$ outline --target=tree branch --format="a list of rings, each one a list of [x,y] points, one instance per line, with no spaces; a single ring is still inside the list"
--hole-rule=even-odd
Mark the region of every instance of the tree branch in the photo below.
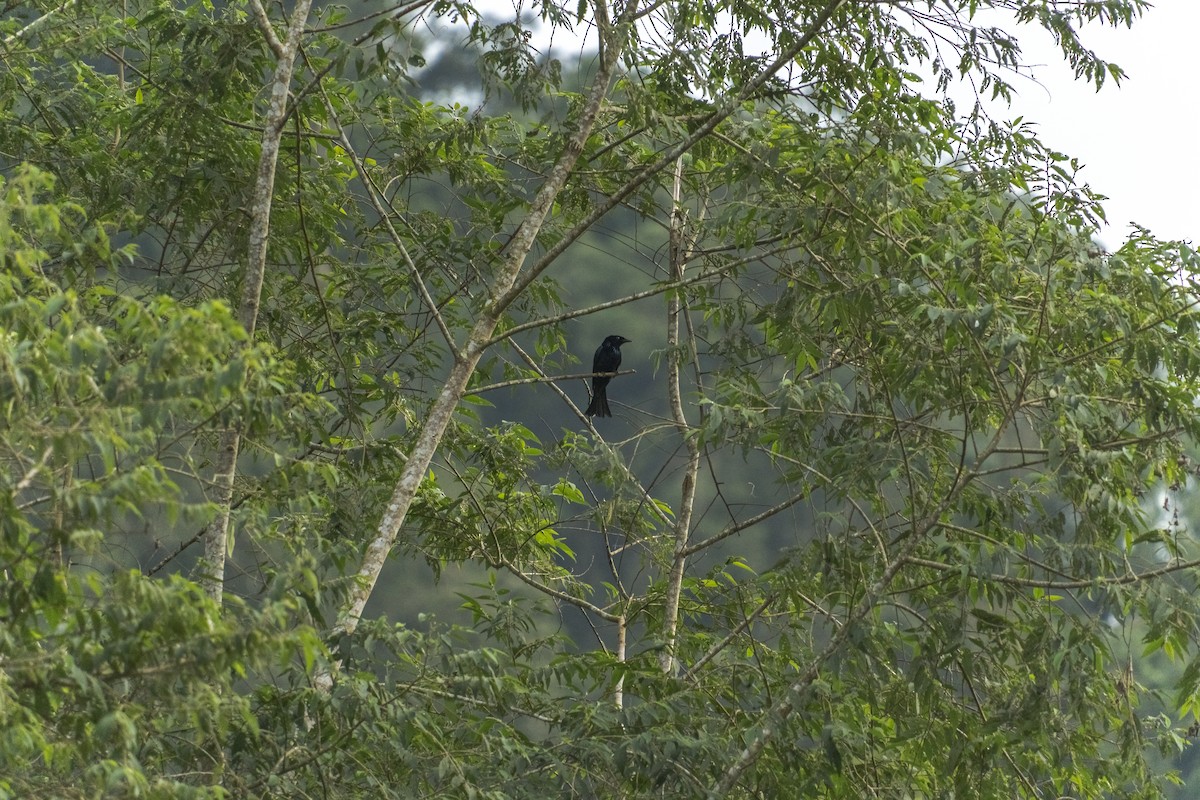
[[[627,369],[614,372],[601,372],[597,373],[591,372],[552,376],[545,375],[504,381],[469,389],[468,394],[476,395],[505,388],[509,388],[514,386],[541,383],[551,383],[576,379],[585,379],[595,377],[614,377],[622,375],[636,374],[636,369]]]
[[[620,38],[607,24],[606,9],[603,2],[597,2],[597,20],[601,37],[610,40],[578,117],[557,161],[535,196],[526,215],[511,240],[508,252],[490,292],[492,298],[477,320],[467,341],[421,425],[408,459],[380,521],[376,535],[368,545],[354,585],[350,590],[333,631],[334,635],[355,629],[390,552],[453,415],[507,305],[502,299],[507,298],[520,273],[521,267],[535,243],[537,234],[563,188],[596,123],[602,101],[608,90],[620,51]],[[332,674],[317,675],[317,686],[327,689],[332,686]]]
[[[830,0],[817,15],[805,35],[799,38],[793,46],[779,56],[738,91],[720,103],[714,111],[686,137],[641,171],[622,187],[599,204],[538,259],[510,289],[495,300],[496,307],[502,310],[512,303],[530,284],[572,244],[601,218],[649,180],[673,164],[681,156],[710,134],[719,124],[738,110],[743,102],[750,97],[775,74],[793,61],[819,34],[835,12],[846,0]]]
[[[1145,572],[1120,576],[1098,577],[1089,579],[1061,580],[1026,578],[991,573],[983,575],[971,571],[967,573],[978,578],[1014,586],[1066,591],[1106,586],[1128,585],[1154,579],[1176,572],[1200,567],[1200,559],[1176,562]],[[915,566],[920,566],[947,572],[961,573],[961,567],[931,560],[910,557],[906,560]]]
[[[267,39],[278,59],[271,87],[271,97],[263,127],[259,164],[250,208],[251,216],[246,267],[238,318],[247,334],[246,348],[252,345],[258,316],[265,273],[275,176],[281,139],[288,113],[287,100],[303,29],[312,0],[297,0],[288,28],[288,40],[281,46],[275,37],[260,0],[251,0],[251,4]],[[206,532],[204,557],[198,567],[202,582],[215,602],[220,604],[222,598],[231,506],[241,435],[236,427],[222,433],[214,472],[215,496],[218,512]]]
[[[688,453],[682,480],[680,504],[674,524],[674,538],[664,611],[664,637],[666,644],[660,655],[660,668],[668,675],[674,671],[678,629],[680,596],[687,563],[687,545],[690,534],[702,453],[697,437],[690,435],[689,425],[684,411],[680,375],[682,357],[680,353],[680,319],[686,313],[680,292],[673,292],[668,297],[667,323],[668,381],[668,398],[674,423]],[[689,247],[686,214],[682,205],[682,158],[676,160],[672,193],[672,218],[669,243],[669,256],[672,281],[682,281]],[[689,338],[688,349],[695,352],[695,341]]]

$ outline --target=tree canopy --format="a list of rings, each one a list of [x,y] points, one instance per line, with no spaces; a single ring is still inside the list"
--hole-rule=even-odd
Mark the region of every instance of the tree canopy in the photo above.
[[[1131,26],[1148,5],[1140,0],[784,0],[775,3],[539,2],[509,10],[463,3],[37,2],[0,11],[0,461],[0,797],[1163,797],[1184,777],[1200,711],[1198,550],[1180,510],[1193,472],[1200,366],[1195,250],[1138,228],[1113,250],[1096,242],[1105,199],[1077,179],[1078,163],[1040,141],[1030,122],[997,117],[1025,65],[1019,38],[1034,28],[1049,31],[1078,78],[1100,89],[1124,73],[1086,45],[1087,25]],[[591,351],[610,333],[631,339],[609,391],[612,420],[585,416]],[[975,86],[979,102],[953,101],[957,81]]]

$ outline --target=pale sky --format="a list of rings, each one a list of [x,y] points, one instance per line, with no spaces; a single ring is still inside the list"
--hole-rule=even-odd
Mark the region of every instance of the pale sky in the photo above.
[[[1162,0],[1131,28],[1085,30],[1084,43],[1102,57],[1120,65],[1128,75],[1119,87],[1108,81],[1098,94],[1092,85],[1074,81],[1071,69],[1058,56],[1048,35],[1038,40],[1028,36],[1022,39],[1029,62],[1047,65],[1039,70],[1042,87],[1024,80],[1016,84],[1020,94],[1005,118],[1021,115],[1037,124],[1043,141],[1087,165],[1080,177],[1110,199],[1104,203],[1110,226],[1103,238],[1110,248],[1122,242],[1133,220],[1163,239],[1183,239],[1200,244],[1200,46],[1200,0]]]

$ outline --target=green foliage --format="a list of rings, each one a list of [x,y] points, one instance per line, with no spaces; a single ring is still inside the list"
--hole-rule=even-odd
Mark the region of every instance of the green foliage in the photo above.
[[[295,626],[299,609],[290,591],[252,608],[237,604],[218,609],[193,582],[174,575],[160,581],[121,566],[112,533],[130,525],[154,529],[198,524],[210,511],[191,491],[204,469],[197,452],[216,428],[233,423],[260,432],[303,410],[278,389],[288,379],[265,348],[241,348],[244,333],[219,300],[189,306],[163,296],[141,300],[95,285],[78,292],[58,287],[47,275],[68,259],[92,272],[114,268],[130,254],[106,251],[104,232],[89,231],[77,207],[44,201],[55,185],[45,174],[28,168],[6,183],[0,253],[11,268],[0,282],[0,428],[4,429],[0,556],[5,578],[0,591],[0,731],[0,794],[7,797],[219,797],[226,792],[180,778],[194,770],[220,770],[222,757],[208,746],[244,721],[250,706],[233,685],[249,673],[322,648],[311,628]],[[307,567],[299,562],[288,569],[299,576]]]
[[[1050,30],[1078,77],[1099,87],[1123,74],[1079,41],[1082,22],[1129,25],[1147,5],[1139,0],[1059,2],[534,4],[539,21],[486,18],[468,5],[321,7],[307,20],[274,177],[266,276],[253,338],[238,322],[275,54],[252,4],[36,3],[0,13],[5,69],[0,75],[0,482],[0,797],[1151,797],[1168,795],[1200,705],[1195,545],[1182,520],[1160,520],[1190,484],[1200,364],[1195,250],[1139,230],[1111,252],[1093,241],[1104,199],[1075,180],[1078,164],[1041,144],[1027,121],[1004,122],[922,95],[916,81],[970,75],[985,95],[1009,97],[1023,24]],[[224,602],[215,605],[194,568],[226,432],[241,434]],[[618,417],[586,424],[577,372],[601,337],[618,330],[633,339],[612,390]],[[610,85],[592,82],[600,60],[568,66],[544,53],[544,38],[591,31],[620,67]],[[413,474],[420,442],[435,428],[433,458]],[[545,221],[532,213],[561,177]],[[403,506],[397,539],[379,534]],[[382,546],[384,573],[362,572]],[[360,620],[352,602],[375,588]]]

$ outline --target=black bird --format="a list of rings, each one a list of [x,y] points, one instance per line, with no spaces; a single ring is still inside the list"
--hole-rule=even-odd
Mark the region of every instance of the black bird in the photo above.
[[[592,373],[616,372],[621,363],[621,356],[620,345],[632,341],[620,335],[609,335],[595,351],[593,362]],[[591,401],[585,412],[588,416],[611,417],[612,415],[607,401],[606,388],[612,377],[607,376],[592,376],[592,396]]]

